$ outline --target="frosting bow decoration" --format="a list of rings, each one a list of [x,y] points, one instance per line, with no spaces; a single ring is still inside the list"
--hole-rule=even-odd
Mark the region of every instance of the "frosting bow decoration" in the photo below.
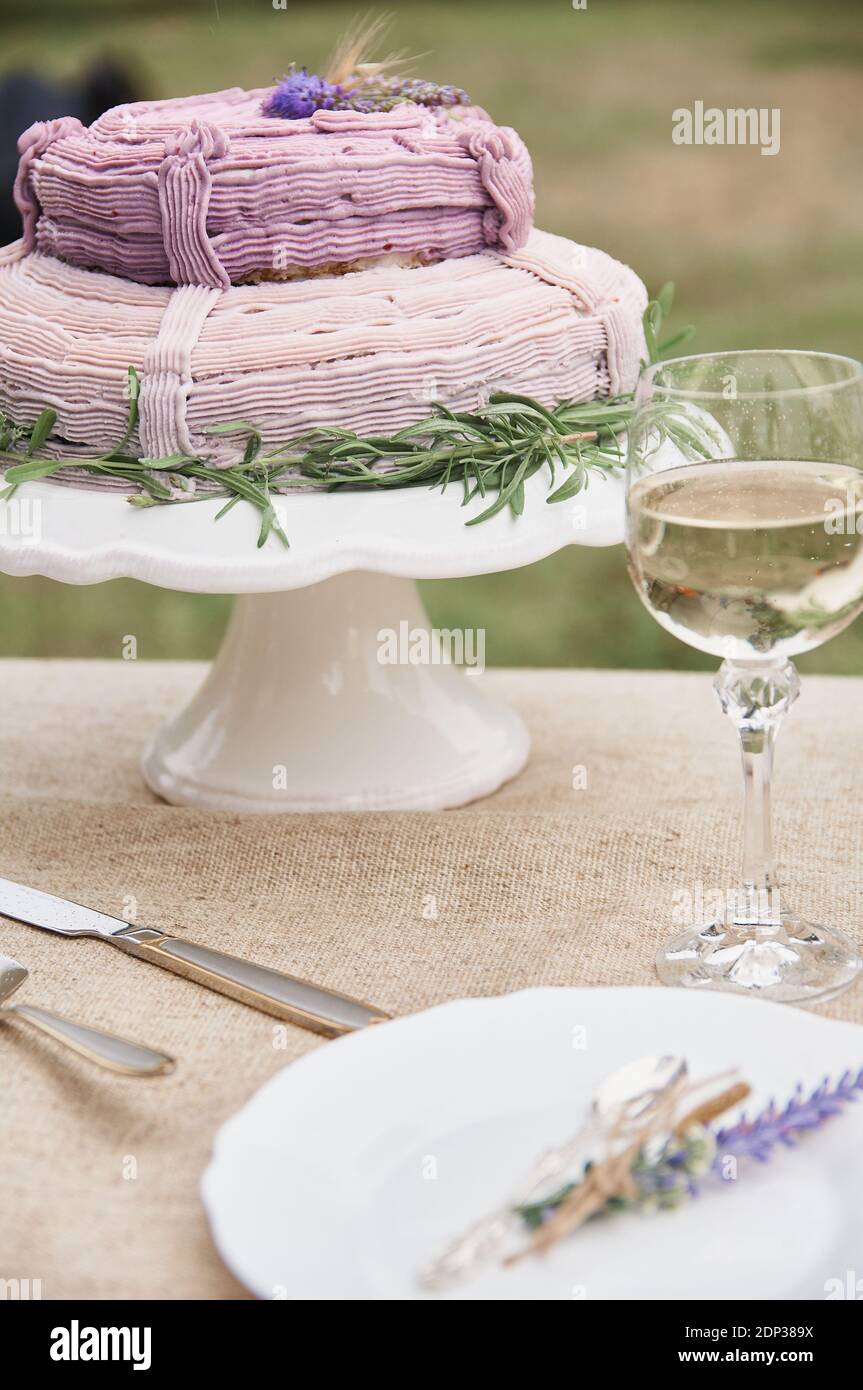
[[[191,124],[165,142],[165,156],[158,170],[157,181],[163,241],[172,280],[179,285],[188,284],[225,289],[230,286],[230,277],[209,237],[207,219],[213,183],[210,162],[224,158],[230,151],[230,139],[219,126],[193,120]]]

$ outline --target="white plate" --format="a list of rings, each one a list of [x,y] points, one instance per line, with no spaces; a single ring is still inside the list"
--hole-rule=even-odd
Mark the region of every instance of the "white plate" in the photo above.
[[[668,1052],[685,1055],[696,1078],[739,1064],[756,1089],[747,1109],[788,1096],[798,1080],[810,1085],[863,1063],[863,1029],[785,1007],[729,996],[640,987],[634,989],[535,989],[497,999],[459,1001],[330,1043],[279,1073],[220,1132],[201,1186],[216,1245],[233,1272],[259,1297],[302,1299],[407,1299],[429,1297],[416,1286],[416,1269],[448,1239],[509,1194],[541,1150],[575,1131],[601,1077],[636,1056]],[[825,1298],[826,1280],[863,1276],[863,1104],[852,1106],[794,1149],[776,1153],[767,1166],[742,1165],[737,1182],[714,1187],[679,1211],[648,1217],[625,1215],[592,1224],[549,1254],[508,1269],[492,1266],[448,1297],[482,1299],[696,1299]]]

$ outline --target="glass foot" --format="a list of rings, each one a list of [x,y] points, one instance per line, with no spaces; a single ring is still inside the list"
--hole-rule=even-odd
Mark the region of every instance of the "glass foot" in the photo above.
[[[663,984],[740,993],[784,1003],[818,1003],[838,994],[854,982],[863,967],[863,959],[856,945],[841,932],[784,914],[777,930],[767,932],[719,920],[680,932],[662,947],[656,957],[656,969]]]

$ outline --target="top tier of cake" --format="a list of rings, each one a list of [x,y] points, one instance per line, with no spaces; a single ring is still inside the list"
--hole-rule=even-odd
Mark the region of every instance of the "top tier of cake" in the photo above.
[[[262,106],[272,89],[231,89],[209,95],[115,107],[87,129],[72,116],[37,124],[22,134],[15,197],[24,222],[24,250],[39,250],[80,267],[98,269],[146,284],[194,284],[221,288],[237,282],[357,269],[387,256],[408,264],[467,256],[491,248],[510,254],[524,245],[533,221],[531,159],[515,131],[495,126],[480,108],[432,109],[405,102],[388,111],[318,110],[306,119],[290,120],[263,115]]]

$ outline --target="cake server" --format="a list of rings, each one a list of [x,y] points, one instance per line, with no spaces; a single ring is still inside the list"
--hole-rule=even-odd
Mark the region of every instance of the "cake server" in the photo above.
[[[29,975],[27,968],[11,958],[0,955],[0,1021],[5,1014],[28,1023],[88,1059],[110,1070],[129,1076],[151,1076],[164,1074],[173,1070],[176,1062],[169,1055],[130,1041],[114,1034],[78,1023],[49,1011],[31,1005],[7,1002]]]
[[[338,1036],[392,1017],[372,1005],[292,976],[154,929],[135,925],[38,890],[0,878],[0,914],[23,923],[71,937],[98,937],[131,954],[274,1016],[329,1037]]]

